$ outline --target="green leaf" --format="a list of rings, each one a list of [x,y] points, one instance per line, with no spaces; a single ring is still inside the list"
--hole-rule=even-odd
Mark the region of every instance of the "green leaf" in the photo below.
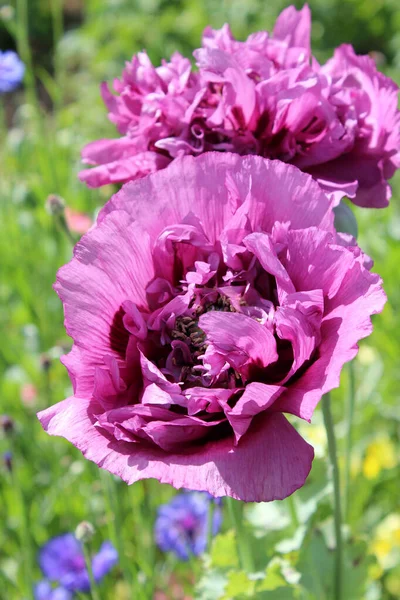
[[[315,528],[305,540],[300,553],[300,557],[296,567],[301,574],[301,583],[313,596],[319,600],[330,600],[332,591],[334,556],[333,551],[329,551],[326,546],[322,532]]]
[[[231,571],[228,576],[228,580],[227,584],[225,588],[225,594],[222,600],[228,600],[238,598],[254,598],[255,582],[250,579],[244,571]]]
[[[210,554],[210,562],[212,567],[224,569],[228,569],[233,567],[237,567],[239,563],[236,546],[236,538],[234,530],[229,530],[228,532],[217,535],[213,541]]]
[[[346,543],[344,550],[344,564],[343,595],[344,598],[363,598],[365,595],[369,567],[374,563],[376,559],[368,554],[368,550],[367,543],[362,540],[351,540],[351,543]]]
[[[334,549],[327,546],[326,539],[331,538],[333,532],[329,533],[329,521],[324,527],[325,537],[322,529],[313,529],[310,535],[305,539],[296,568],[301,572],[301,578],[300,583],[318,600],[330,600],[333,588],[334,566]],[[363,598],[365,594],[369,567],[375,559],[367,554],[367,544],[363,541],[352,539],[344,544],[343,569],[343,599]]]

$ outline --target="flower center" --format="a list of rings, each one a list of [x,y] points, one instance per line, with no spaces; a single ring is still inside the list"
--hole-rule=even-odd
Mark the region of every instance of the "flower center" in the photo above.
[[[206,338],[205,332],[200,328],[198,324],[200,316],[211,311],[236,312],[228,297],[218,294],[217,299],[211,302],[203,302],[193,309],[193,315],[188,315],[180,316],[176,318],[174,327],[171,333],[171,337],[175,344],[173,342],[173,353],[172,362],[174,366],[181,367],[180,381],[185,382],[191,376],[198,377],[203,369],[200,359],[207,349]],[[185,347],[175,343],[180,342],[186,345],[189,351],[187,353]]]

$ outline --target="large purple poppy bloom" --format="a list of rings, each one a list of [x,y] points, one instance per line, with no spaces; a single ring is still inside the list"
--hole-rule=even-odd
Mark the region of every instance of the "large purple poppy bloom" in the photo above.
[[[58,583],[63,588],[70,591],[88,591],[90,588],[89,576],[85,564],[82,546],[73,534],[67,533],[52,539],[43,546],[39,554],[39,565],[45,577],[49,580]],[[93,576],[96,581],[100,581],[111,569],[118,562],[118,556],[117,552],[111,543],[107,541],[102,544],[98,553],[93,556],[92,563]],[[44,589],[46,584],[42,584]]]
[[[169,503],[160,506],[155,524],[155,536],[158,546],[164,551],[173,551],[181,560],[188,560],[192,555],[197,556],[204,552],[207,546],[209,520],[210,502],[215,502],[209,494],[202,492],[189,492],[176,495]],[[212,533],[217,534],[221,526],[222,516],[220,508],[216,506],[213,512]]]
[[[97,187],[108,183],[129,181],[166,167],[171,161],[184,154],[198,155],[206,151],[235,152],[243,155],[254,154],[291,163],[312,174],[326,190],[337,198],[344,192],[359,206],[382,207],[387,205],[391,193],[388,181],[400,165],[400,113],[397,107],[398,87],[392,80],[378,72],[372,59],[366,56],[357,56],[351,46],[344,45],[336,50],[333,58],[321,67],[310,53],[311,14],[307,4],[299,12],[291,5],[279,15],[271,35],[265,31],[253,33],[243,42],[235,39],[227,24],[219,30],[205,29],[201,47],[194,52],[199,71],[193,71],[188,60],[177,54],[159,67],[154,67],[145,53],[138,54],[126,66],[121,79],[114,81],[115,96],[104,83],[102,93],[111,121],[115,123],[122,137],[92,142],[82,152],[83,161],[92,167],[81,172],[79,177],[90,186]]]
[[[70,372],[75,395],[38,414],[47,432],[68,438],[90,459],[130,483],[150,476],[178,487],[207,491],[216,496],[228,495],[248,501],[263,501],[283,498],[302,486],[312,465],[313,451],[284,417],[285,411],[309,420],[322,395],[338,385],[342,365],[356,356],[358,340],[371,333],[370,315],[381,310],[385,301],[379,277],[365,268],[365,258],[354,241],[335,235],[331,202],[313,179],[293,166],[252,156],[246,157],[228,153],[207,153],[201,156],[177,159],[169,168],[127,185],[105,206],[96,224],[76,246],[74,259],[58,272],[56,288],[64,304],[66,329],[74,341],[72,352],[62,360]]]

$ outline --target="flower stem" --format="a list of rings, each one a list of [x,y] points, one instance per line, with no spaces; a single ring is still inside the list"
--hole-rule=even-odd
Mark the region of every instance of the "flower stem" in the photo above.
[[[44,121],[37,92],[33,62],[33,57],[29,34],[29,21],[28,0],[16,0],[16,37],[17,49],[20,56],[26,67],[24,79],[27,99],[33,110],[34,122],[37,135],[43,142],[39,147],[37,162],[42,173],[43,181],[47,181],[48,173],[50,176],[51,184],[51,188],[55,190],[59,189],[56,165],[52,150],[53,142]]]
[[[58,217],[58,221],[61,229],[66,236],[68,240],[72,245],[73,246],[75,246],[76,242],[76,241],[68,226],[67,222],[63,213]]]
[[[296,529],[298,528],[300,523],[298,518],[295,504],[293,494],[287,498],[288,506],[292,522],[293,528]]]
[[[335,560],[334,585],[334,600],[342,600],[342,540],[341,525],[342,521],[339,471],[337,459],[336,442],[330,403],[330,395],[326,394],[322,400],[322,407],[324,422],[327,434],[328,448],[329,456],[332,467],[334,491],[334,518],[336,545]]]
[[[32,581],[32,552],[31,539],[29,527],[29,517],[24,492],[20,484],[19,474],[15,473],[15,468],[13,468],[10,475],[13,488],[16,495],[19,506],[21,518],[20,523],[20,533],[21,531],[20,540],[22,558],[21,565],[24,572],[24,581],[26,589],[26,597],[33,600]]]
[[[232,525],[236,533],[236,539],[240,563],[243,570],[247,572],[254,572],[253,562],[247,536],[243,526],[243,503],[230,497],[226,498],[229,513]]]
[[[213,529],[214,513],[215,505],[214,500],[210,500],[209,505],[208,511],[207,526],[207,551],[209,552],[211,551],[211,547],[213,536]]]
[[[349,378],[349,389],[347,401],[347,424],[346,447],[345,474],[344,512],[344,519],[347,520],[349,512],[350,498],[350,483],[351,461],[352,439],[354,416],[355,396],[356,392],[355,369],[355,365],[354,361],[351,361],[348,366]]]
[[[54,48],[53,56],[55,72],[55,77],[57,85],[57,94],[55,99],[55,103],[57,108],[62,106],[64,86],[64,79],[63,62],[60,58],[60,51],[59,44],[63,34],[63,0],[50,0],[50,6],[52,17],[53,40]]]
[[[127,561],[126,554],[123,547],[123,542],[121,532],[121,519],[120,511],[121,503],[119,498],[118,489],[112,475],[104,471],[100,470],[100,476],[102,480],[105,499],[107,516],[109,531],[109,535],[112,542],[117,549],[123,575],[126,583],[129,587],[132,595],[135,587],[135,592],[137,591],[137,598],[141,599],[140,587],[136,585],[137,581],[137,571],[135,563]]]
[[[92,600],[100,600],[100,598],[95,580],[93,574],[91,557],[87,541],[82,543],[83,550],[86,566],[88,572],[90,584],[90,591]]]

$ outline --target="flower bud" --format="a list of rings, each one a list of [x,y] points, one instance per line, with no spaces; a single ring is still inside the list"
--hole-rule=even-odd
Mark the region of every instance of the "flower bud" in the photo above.
[[[45,205],[46,209],[51,216],[56,216],[60,215],[64,213],[65,203],[62,197],[55,194],[51,194],[47,197]]]
[[[87,543],[88,542],[93,538],[95,531],[93,526],[90,522],[86,521],[82,521],[76,528],[75,533],[75,537],[80,541],[83,543]]]
[[[13,419],[7,415],[0,415],[0,427],[4,434],[8,435],[12,434],[15,428],[15,425]]]
[[[51,364],[51,359],[48,354],[44,353],[40,356],[40,363],[41,367],[44,372],[48,372],[50,370]]]

